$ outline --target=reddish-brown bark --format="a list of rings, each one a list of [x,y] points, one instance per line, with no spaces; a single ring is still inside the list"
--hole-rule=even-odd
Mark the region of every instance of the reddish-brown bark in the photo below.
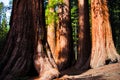
[[[34,8],[32,10],[34,18],[33,16],[33,18],[36,35],[36,41],[34,42],[38,42],[36,44],[35,54],[34,55],[34,59],[35,67],[38,73],[39,73],[40,79],[41,80],[50,80],[54,78],[54,77],[58,77],[59,73],[57,67],[57,65],[55,63],[51,54],[50,48],[47,42],[47,37],[46,39],[47,33],[46,35],[45,20],[44,9],[43,0],[33,0],[32,4],[33,3],[32,7]]]
[[[2,57],[0,59],[0,80],[13,80],[15,77],[22,76],[26,75],[29,70],[30,70],[31,64],[33,59],[32,58],[34,52],[33,48],[34,50],[34,33],[33,29],[34,29],[32,22],[32,17],[29,16],[32,16],[32,10],[30,4],[31,6],[31,1],[18,0],[14,0],[13,2],[13,6],[12,15],[10,23],[10,30],[8,34],[6,43],[4,48],[1,54],[2,54]]]
[[[36,69],[39,75],[40,79],[41,80],[50,80],[59,75],[59,73],[56,65],[52,57],[51,52],[49,48],[49,46],[47,42],[46,35],[45,23],[44,14],[44,9],[43,0],[31,0],[27,1],[23,0],[14,0],[13,3],[13,9],[12,13],[11,22],[10,26],[11,26],[8,36],[6,44],[2,54],[3,54],[0,62],[0,80],[13,80],[17,77],[24,76],[31,70],[31,65],[33,64],[33,60]],[[33,57],[34,54],[34,59]]]
[[[71,64],[72,58],[74,58],[74,56],[72,50],[72,31],[70,21],[70,4],[69,0],[64,0],[62,5],[61,3],[58,8],[59,20],[59,24],[57,28],[56,35],[56,45],[55,56],[56,54],[55,58],[55,62],[57,63],[59,69],[62,70],[60,69],[65,69],[67,66]]]
[[[113,42],[112,37],[110,24],[109,19],[109,15],[108,11],[107,4],[106,0],[102,1],[104,0],[91,0],[91,5],[92,21],[92,48],[91,61],[90,63],[92,68],[95,68],[106,64],[107,61],[107,63],[111,62],[115,62],[120,61],[120,56],[118,55]]]
[[[85,0],[78,0],[78,4],[79,16],[79,20],[78,35],[78,42],[77,46],[78,44],[77,48],[78,46],[77,53],[77,57],[76,61],[74,65],[61,72],[61,75],[66,75],[64,74],[73,75],[79,74],[83,72],[90,67],[90,60],[91,46],[90,31],[89,21],[89,17],[88,10],[89,12],[87,5],[88,7],[88,2]]]

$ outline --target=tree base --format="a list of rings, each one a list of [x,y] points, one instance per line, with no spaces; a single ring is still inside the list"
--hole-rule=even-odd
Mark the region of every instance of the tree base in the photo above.
[[[59,71],[56,69],[51,69],[47,71],[45,71],[45,72],[40,74],[40,76],[39,80],[51,80],[55,78],[59,77]]]

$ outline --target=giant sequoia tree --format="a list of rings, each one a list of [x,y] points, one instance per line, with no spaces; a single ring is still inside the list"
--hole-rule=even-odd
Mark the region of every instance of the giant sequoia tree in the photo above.
[[[17,77],[26,75],[30,70],[30,68],[34,59],[34,64],[37,71],[40,77],[40,80],[44,80],[48,79],[48,80],[58,76],[59,73],[53,59],[51,55],[51,52],[47,43],[46,38],[45,20],[44,17],[43,0],[31,0],[27,1],[23,0],[13,0],[13,6],[11,19],[10,24],[10,30],[8,34],[6,43],[3,51],[1,56],[0,57],[0,79],[3,80],[12,80],[16,78]]]
[[[111,25],[110,27],[109,16],[108,12],[107,1],[105,0],[91,0],[91,5],[92,21],[92,49],[91,60],[90,64],[92,68],[95,68],[101,66],[105,64],[108,64],[110,62],[115,62],[120,61],[120,56],[118,55],[113,42],[112,38]]]
[[[69,0],[60,1],[50,0],[49,0],[46,12],[47,12],[46,15],[47,15],[46,18],[47,20],[46,21],[48,22],[47,29],[47,37],[48,37],[47,39],[50,46],[50,48],[52,52],[53,58],[54,58],[57,65],[59,69],[60,70],[65,68],[70,64],[72,60],[70,62],[70,58],[74,57],[70,55],[74,54],[72,52],[72,30],[70,22],[70,4]],[[57,14],[59,15],[56,15]]]
[[[72,60],[74,57],[72,49],[73,49],[72,46],[72,30],[70,20],[70,1],[68,0],[64,0],[60,5],[59,3],[58,10],[59,24],[57,28],[56,35],[56,44],[55,57],[55,61],[57,64],[60,70],[63,69],[64,69],[70,65],[72,61]]]
[[[111,62],[115,62],[120,61],[120,57],[117,53],[113,43],[110,24],[108,11],[107,4],[106,0],[91,0],[92,25],[91,30],[92,28],[92,53],[90,58],[90,50],[91,46],[90,37],[89,16],[88,11],[88,2],[85,0],[78,0],[79,13],[79,17],[78,38],[78,49],[77,60],[76,64],[72,68],[67,68],[70,67],[71,65],[73,59],[74,61],[72,34],[72,30],[70,20],[70,0],[63,0],[55,9],[58,10],[58,24],[55,31],[54,25],[54,21],[50,24],[48,28],[46,29],[45,21],[44,4],[44,0],[13,0],[13,5],[11,18],[10,25],[10,30],[7,36],[7,38],[5,46],[1,54],[0,55],[0,80],[13,80],[19,77],[27,75],[31,70],[32,68],[36,69],[36,71],[38,74],[40,80],[50,80],[59,75],[58,67],[60,71],[66,68],[68,69],[66,72],[72,71],[72,75],[74,73],[73,71],[80,72],[81,68],[88,68],[89,66],[89,61],[90,59],[90,64],[92,68],[95,68]],[[50,13],[54,12],[53,8],[50,8]],[[51,0],[49,0],[50,3]],[[54,55],[54,60],[53,58]],[[33,66],[34,63],[34,68]],[[64,70],[63,73],[64,75]]]
[[[33,53],[34,53],[34,38],[33,34],[34,36],[34,31],[31,31],[35,28],[33,28],[33,24],[30,23],[34,23],[32,21],[32,17],[29,16],[32,16],[32,12],[30,4],[32,4],[30,0],[30,2],[27,1],[26,3],[24,0],[20,0],[20,3],[19,0],[14,0],[13,3],[13,7],[11,19],[10,26],[10,30],[8,34],[6,43],[4,48],[1,54],[2,54],[0,58],[0,79],[4,79],[4,78],[9,80],[10,78],[18,76],[24,73],[25,74],[27,73],[31,65]],[[22,7],[23,5],[24,7],[24,8]]]

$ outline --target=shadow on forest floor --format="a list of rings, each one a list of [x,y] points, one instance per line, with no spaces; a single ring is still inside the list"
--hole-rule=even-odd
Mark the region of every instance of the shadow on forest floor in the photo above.
[[[73,72],[73,74],[66,74],[62,76],[59,78],[53,79],[56,80],[120,80],[120,63],[116,63],[107,65],[94,69],[90,69],[86,71],[76,75],[74,73],[76,72]],[[35,77],[33,78],[27,80],[39,80],[39,77]]]
[[[65,75],[60,78],[54,80],[120,80],[120,63],[114,63],[116,64],[111,64],[107,65],[94,69],[90,69],[77,75]]]

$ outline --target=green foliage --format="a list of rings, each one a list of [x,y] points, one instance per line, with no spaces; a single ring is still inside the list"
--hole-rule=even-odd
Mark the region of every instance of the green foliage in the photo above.
[[[51,1],[47,3],[49,4],[45,6],[47,6],[46,9],[45,13],[46,19],[46,23],[48,24],[53,23],[53,22],[58,20],[58,16],[57,9],[59,5],[63,3],[63,0],[49,0]]]
[[[0,25],[0,53],[2,49],[7,35],[9,28],[8,24],[7,26],[7,21],[6,14],[3,10],[4,8],[4,4],[2,3],[0,3],[0,22],[1,20]]]
[[[9,28],[7,27],[1,27],[0,25],[0,53],[2,49],[7,35]],[[2,25],[4,25],[3,23]]]
[[[109,2],[109,7],[110,15],[110,19],[112,28],[113,32],[112,30],[113,34],[113,37],[115,45],[119,53],[120,53],[120,27],[119,29],[120,21],[120,5],[119,7],[120,1],[118,0],[114,1],[112,0],[110,1]]]
[[[108,0],[108,5],[109,9],[110,17],[111,26],[113,35],[113,39],[116,47],[119,53],[120,53],[120,8],[119,3],[120,5],[120,0],[110,0],[109,2]]]
[[[78,4],[77,0],[71,0],[71,18],[72,30],[73,40],[73,44],[75,55],[75,59],[77,59],[77,43],[78,39],[77,35],[78,25],[78,8],[77,4],[78,6],[77,2]]]
[[[78,37],[77,39],[77,35],[78,21],[78,9],[77,2],[78,4],[77,0],[73,1],[74,0],[71,0],[71,20],[73,33],[73,37],[74,45],[78,44],[77,43]]]
[[[0,5],[0,14],[1,16],[2,12],[4,4],[1,2]]]
[[[49,24],[53,22],[55,21],[53,20],[58,20],[57,12],[56,11],[52,12],[51,12],[49,8],[46,9],[46,15],[45,13],[46,17],[46,23]]]
[[[4,39],[6,35],[8,32],[9,28],[7,26],[3,27],[5,25],[3,24],[2,23],[3,26],[0,26],[0,39]]]
[[[63,0],[50,0],[50,2],[48,4],[48,8],[54,8],[60,4],[64,3],[63,2]]]

